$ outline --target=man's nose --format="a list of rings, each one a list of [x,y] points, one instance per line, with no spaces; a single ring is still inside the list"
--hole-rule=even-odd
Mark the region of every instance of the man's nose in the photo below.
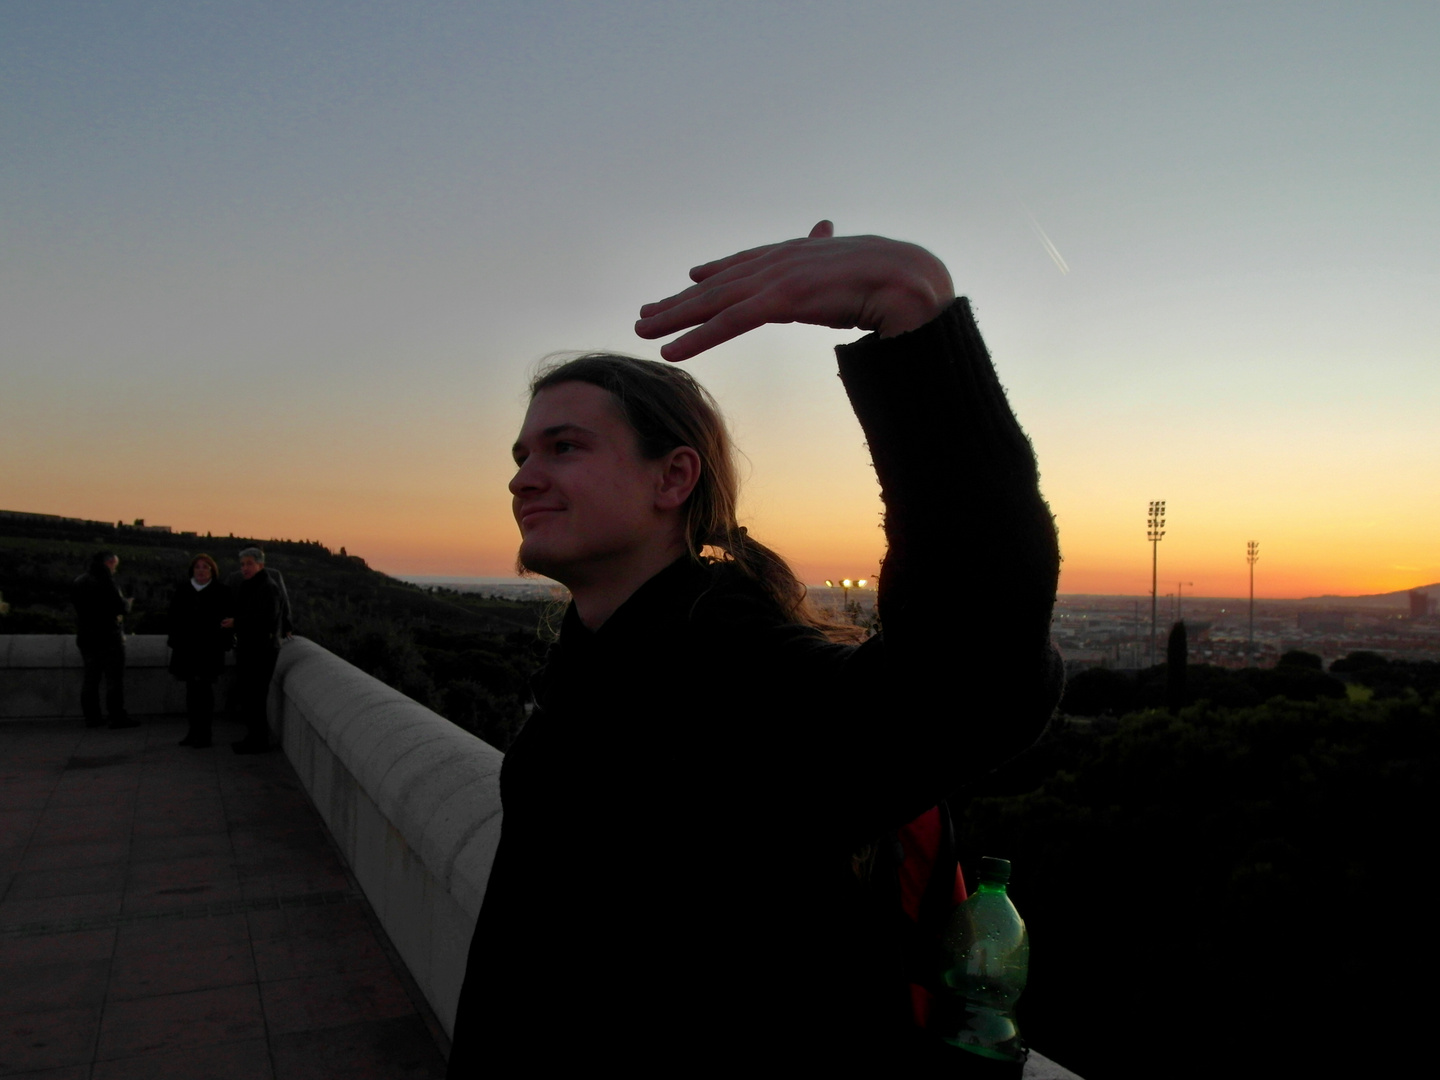
[[[534,459],[532,455],[518,467],[509,484],[509,489],[512,495],[518,495],[523,492],[537,490],[542,484],[540,471],[534,463]]]

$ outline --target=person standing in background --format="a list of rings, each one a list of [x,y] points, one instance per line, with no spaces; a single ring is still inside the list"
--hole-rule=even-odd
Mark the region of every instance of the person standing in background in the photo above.
[[[138,726],[138,722],[129,718],[124,705],[124,685],[125,649],[123,619],[130,610],[132,601],[123,597],[113,578],[120,560],[113,552],[101,551],[93,556],[88,570],[74,581],[72,599],[77,613],[78,629],[76,641],[84,663],[81,705],[87,727],[98,727],[105,723],[100,704],[100,683],[104,680],[106,691],[106,710],[111,728],[126,728]]]
[[[211,747],[214,706],[213,684],[224,669],[224,654],[231,646],[234,634],[223,624],[232,616],[234,595],[219,579],[219,570],[215,560],[206,554],[199,554],[191,563],[188,579],[176,588],[170,608],[168,645],[172,651],[169,666],[170,673],[186,684],[187,733],[178,745],[199,748]]]
[[[235,629],[236,687],[241,715],[247,729],[246,737],[232,744],[234,752],[242,754],[266,752],[271,749],[267,716],[268,689],[276,666],[280,646],[293,635],[290,601],[280,572],[264,567],[265,554],[259,547],[249,547],[240,552],[240,580],[230,579],[234,595],[234,617],[221,624]]]

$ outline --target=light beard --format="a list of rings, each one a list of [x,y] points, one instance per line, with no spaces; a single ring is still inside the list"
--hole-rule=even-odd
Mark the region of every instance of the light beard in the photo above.
[[[527,565],[524,559],[524,541],[517,550],[514,566],[517,576],[528,578],[540,576],[553,577],[547,570],[539,566]]]

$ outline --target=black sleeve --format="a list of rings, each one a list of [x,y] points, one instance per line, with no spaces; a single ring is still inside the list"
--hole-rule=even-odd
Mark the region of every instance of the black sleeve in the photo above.
[[[965,298],[958,300],[931,324],[895,338],[870,337],[837,349],[841,376],[867,439],[882,491],[888,547],[878,585],[882,633],[855,650],[796,640],[788,647],[812,654],[810,701],[825,704],[812,714],[811,743],[827,747],[815,770],[833,777],[832,805],[851,812],[850,827],[862,835],[896,826],[1030,745],[1044,729],[1059,697],[1064,671],[1050,640],[1050,620],[1058,580],[1059,554],[1053,519],[1040,493],[1034,451],[1011,411]]]

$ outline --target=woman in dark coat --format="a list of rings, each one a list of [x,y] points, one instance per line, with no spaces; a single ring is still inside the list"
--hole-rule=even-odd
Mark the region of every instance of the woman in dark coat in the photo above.
[[[180,745],[202,748],[211,746],[211,727],[214,709],[213,684],[224,668],[224,654],[232,645],[232,632],[221,624],[233,615],[233,598],[231,592],[219,579],[218,565],[210,556],[201,553],[191,562],[189,579],[176,588],[170,610],[170,631],[167,643],[172,650],[169,671],[186,684],[188,730]]]

